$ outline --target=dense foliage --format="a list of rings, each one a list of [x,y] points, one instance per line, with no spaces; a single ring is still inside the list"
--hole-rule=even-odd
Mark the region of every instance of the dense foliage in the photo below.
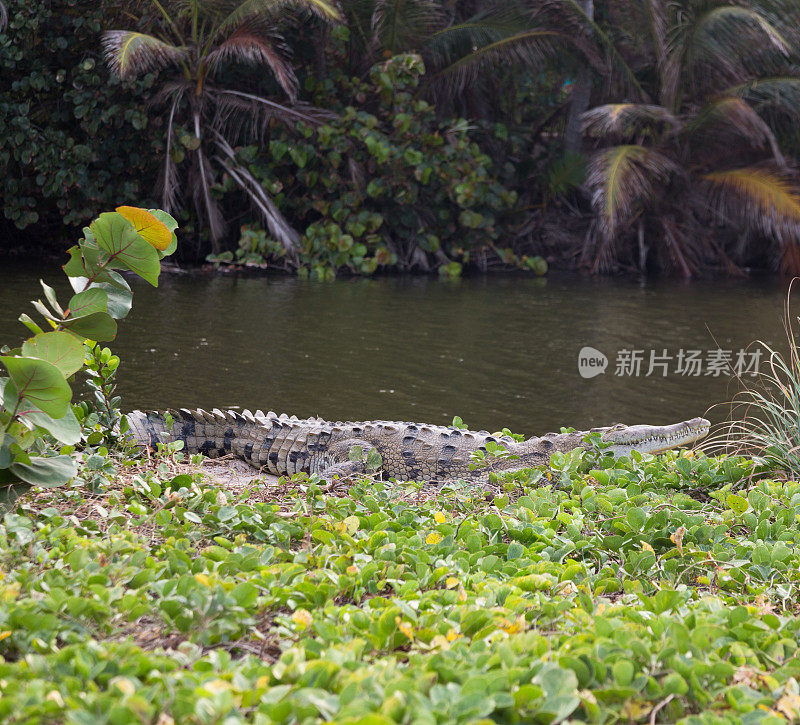
[[[753,481],[754,461],[671,454],[598,465],[591,452],[555,459],[552,486],[540,472],[493,498],[456,488],[422,496],[415,486],[373,483],[355,485],[344,499],[325,494],[305,477],[236,493],[223,491],[165,457],[152,469],[122,469],[113,484],[88,495],[85,488],[55,489],[20,499],[0,522],[0,715],[4,722],[58,721],[173,722],[542,722],[782,723],[800,718],[798,531],[800,488],[796,482]]]
[[[160,131],[161,120],[147,111],[146,100],[153,87],[154,76],[150,73],[134,83],[121,83],[105,69],[99,43],[101,28],[118,4],[105,1],[89,4],[68,0],[46,3],[6,0],[8,23],[4,30],[0,22],[0,169],[0,199],[2,203],[2,246],[15,246],[14,228],[26,231],[15,239],[25,239],[27,250],[36,248],[31,239],[46,245],[65,241],[64,224],[76,229],[101,210],[122,203],[147,204],[153,197],[154,156],[162,142]]]
[[[343,268],[369,275],[380,266],[428,270],[438,265],[444,273],[459,269],[462,263],[471,261],[486,264],[487,258],[513,261],[512,250],[497,250],[505,224],[504,217],[515,205],[516,193],[505,188],[493,175],[492,161],[471,138],[465,122],[441,122],[430,103],[413,95],[425,70],[419,55],[399,55],[373,68],[367,81],[339,77],[337,116],[315,128],[304,124],[294,134],[276,129],[270,138],[268,155],[260,154],[257,146],[244,146],[237,155],[263,187],[271,191],[282,213],[305,229],[296,252],[301,264],[319,276]],[[253,254],[287,258],[283,249],[264,234],[258,239],[251,231],[243,236],[240,258],[247,262]],[[309,83],[318,104],[338,89],[332,79]],[[358,96],[374,98],[370,112],[356,106]]]
[[[598,271],[664,269],[688,276],[713,267],[735,273],[741,267],[782,265],[786,271],[800,271],[800,192],[793,158],[798,153],[800,10],[794,0],[636,0],[494,0],[488,3],[415,0],[268,3],[203,0],[164,3],[132,0],[124,5],[61,0],[45,5],[8,0],[8,23],[0,35],[0,158],[9,171],[0,182],[8,225],[51,240],[59,211],[73,224],[112,202],[154,198],[179,217],[188,233],[183,259],[195,262],[213,250],[217,262],[233,259],[327,276],[338,270],[367,274],[379,269],[434,269],[455,275],[464,263],[483,270],[500,263],[545,268],[537,256]]]

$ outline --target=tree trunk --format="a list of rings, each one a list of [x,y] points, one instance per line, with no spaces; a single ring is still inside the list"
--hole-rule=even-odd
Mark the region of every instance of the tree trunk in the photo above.
[[[581,117],[588,109],[591,95],[592,75],[588,65],[584,64],[581,68],[574,84],[564,137],[564,143],[565,151],[580,151],[582,138],[581,123]],[[594,20],[594,0],[578,0],[579,5],[589,19]]]

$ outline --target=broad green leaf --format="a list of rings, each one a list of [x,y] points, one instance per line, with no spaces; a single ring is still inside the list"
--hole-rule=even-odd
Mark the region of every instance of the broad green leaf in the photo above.
[[[68,277],[82,277],[88,279],[99,279],[98,275],[102,275],[105,260],[101,257],[101,251],[92,243],[82,242],[68,249],[70,260],[63,266],[63,270]]]
[[[76,372],[82,367],[84,358],[84,347],[82,342],[66,332],[54,331],[35,336],[25,341],[22,346],[22,352],[24,356],[38,358],[51,363],[59,369],[64,377],[68,377]]]
[[[107,212],[102,214],[91,224],[90,228],[99,247],[109,255],[109,264],[114,267],[119,267],[133,271],[154,286],[157,286],[160,269],[159,258],[155,248],[146,242],[135,230],[130,222],[121,214],[114,212]]]
[[[727,506],[739,515],[743,514],[749,507],[748,500],[735,494],[729,494],[726,500]]]
[[[66,414],[59,418],[53,418],[42,411],[32,407],[20,412],[19,418],[48,431],[52,436],[65,445],[75,445],[81,440],[81,426],[70,405],[68,406]]]
[[[87,338],[97,341],[105,341],[112,340],[116,337],[117,329],[117,323],[107,312],[97,312],[86,316],[67,320],[62,323],[65,329],[82,339]]]
[[[96,287],[92,287],[73,296],[70,300],[68,307],[70,317],[75,318],[86,316],[98,312],[107,312],[108,300],[108,295],[104,290]]]
[[[633,531],[642,531],[647,520],[647,515],[643,509],[638,507],[630,508],[626,513],[626,520]]]
[[[19,397],[27,400],[37,407],[55,418],[61,417],[65,414],[72,396],[72,391],[60,370],[52,363],[35,358],[4,356],[0,356],[0,361],[7,369],[16,387]]]
[[[0,432],[0,469],[9,467],[13,460],[13,456],[10,450],[10,446],[14,439],[10,436],[1,431]]]
[[[107,297],[107,312],[115,319],[122,319],[128,314],[132,305],[132,292],[127,282],[119,273],[112,270],[105,270],[103,274],[104,281],[91,283],[87,288],[88,278],[82,277],[70,277],[70,283],[77,294],[87,291],[97,289],[104,291]],[[72,297],[71,303],[76,298]]]
[[[63,485],[77,474],[77,466],[69,455],[61,455],[50,458],[36,457],[31,458],[30,464],[14,463],[8,469],[21,480],[33,485],[44,487],[54,487]]]
[[[115,210],[129,221],[140,236],[157,250],[165,251],[172,241],[172,232],[165,224],[149,211],[137,207],[127,206],[119,206]]]

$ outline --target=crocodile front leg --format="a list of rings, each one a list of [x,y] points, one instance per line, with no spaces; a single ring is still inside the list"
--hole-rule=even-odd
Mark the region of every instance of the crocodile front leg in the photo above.
[[[345,480],[357,475],[367,475],[367,467],[364,459],[374,447],[371,443],[362,439],[350,438],[338,442],[332,445],[327,452],[326,459],[326,465],[317,471],[318,475],[325,480],[328,484],[332,484],[336,479]],[[354,461],[350,459],[350,451],[355,446],[360,447],[363,454],[362,459]]]

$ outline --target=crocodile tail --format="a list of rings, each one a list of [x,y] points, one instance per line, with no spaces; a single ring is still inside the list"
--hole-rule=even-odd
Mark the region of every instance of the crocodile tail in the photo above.
[[[143,411],[136,410],[126,416],[129,424],[129,432],[135,444],[144,447],[155,449],[159,443],[169,443],[180,440],[184,443],[184,450],[189,453],[202,453],[210,457],[215,457],[230,452],[231,422],[240,424],[246,421],[241,414],[216,410],[210,413],[200,409],[194,410],[180,409],[165,412]]]
[[[129,426],[128,434],[136,445],[147,448],[155,449],[159,443],[167,443],[179,439],[185,441],[186,437],[181,435],[180,427],[173,424],[170,429],[167,424],[166,414],[152,411],[136,410],[126,415]],[[174,416],[170,410],[170,415]]]

